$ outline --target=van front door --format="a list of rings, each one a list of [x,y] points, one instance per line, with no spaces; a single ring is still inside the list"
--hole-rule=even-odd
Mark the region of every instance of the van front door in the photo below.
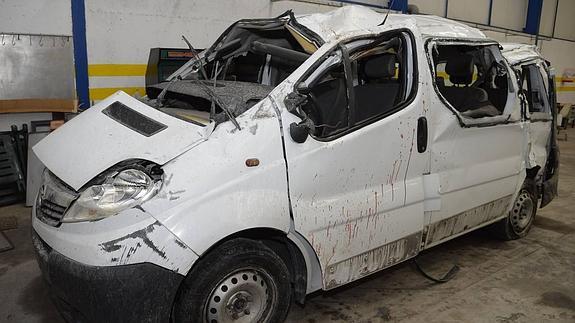
[[[426,127],[421,96],[417,91],[416,62],[412,37],[406,33],[395,33],[383,38],[356,41],[343,45],[326,56],[303,77],[292,96],[307,100],[296,108],[299,118],[284,109],[283,118],[285,147],[288,163],[289,189],[295,229],[306,238],[317,254],[324,274],[324,289],[333,288],[414,256],[419,250],[423,225],[423,176],[429,157],[426,147]],[[301,116],[311,124],[310,134],[303,143],[291,130],[301,121]],[[284,105],[284,100],[277,100],[277,105]]]

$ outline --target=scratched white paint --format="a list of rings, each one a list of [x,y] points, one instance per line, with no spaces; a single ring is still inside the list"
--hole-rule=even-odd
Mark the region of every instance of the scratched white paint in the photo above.
[[[145,263],[151,263],[184,274],[189,271],[192,265],[198,257],[190,248],[185,246],[176,236],[159,223],[149,214],[138,209],[129,209],[116,216],[93,222],[73,223],[63,223],[57,228],[46,224],[37,219],[35,215],[35,206],[32,210],[33,228],[44,241],[52,248],[61,254],[80,263],[93,266],[112,266]]]
[[[157,197],[145,203],[143,207],[200,255],[224,237],[243,230],[253,228],[270,228],[287,233],[290,227],[290,221],[285,160],[283,155],[281,134],[277,117],[269,99],[264,99],[237,119],[242,130],[238,130],[229,122],[222,124],[216,128],[207,141],[175,159],[164,166],[166,180],[162,189]],[[249,158],[258,158],[260,163],[258,167],[247,167],[245,161]]]
[[[35,220],[34,227],[45,241],[70,258],[87,263],[105,263],[109,265],[147,261],[185,273],[203,253],[219,241],[243,230],[254,228],[271,228],[288,235],[304,254],[308,271],[308,292],[338,286],[416,255],[426,228],[458,215],[472,216],[479,210],[489,207],[488,221],[504,215],[524,179],[530,136],[536,136],[521,118],[516,80],[511,82],[514,92],[509,94],[505,115],[511,123],[477,128],[477,123],[493,120],[476,120],[473,127],[462,127],[455,112],[442,102],[434,86],[435,79],[428,63],[426,40],[446,37],[454,43],[480,39],[489,41],[480,31],[455,22],[432,17],[391,15],[385,26],[378,26],[384,15],[352,6],[324,14],[302,16],[299,22],[323,37],[326,43],[320,48],[266,98],[238,117],[241,131],[226,121],[213,129],[194,126],[163,114],[122,94],[116,94],[64,126],[35,148],[36,153],[55,174],[77,189],[105,169],[126,158],[143,158],[161,164],[165,174],[163,185],[158,195],[141,205],[142,210],[133,210],[96,222],[64,224],[56,229]],[[413,32],[418,73],[418,93],[407,107],[385,118],[332,141],[319,141],[311,137],[301,144],[294,142],[289,135],[289,124],[301,121],[284,107],[284,98],[294,90],[294,84],[325,54],[341,42],[347,42],[358,35],[373,36],[385,31],[404,28]],[[169,126],[165,133],[146,138],[103,117],[101,110],[116,99]],[[148,236],[156,248],[146,246],[126,260],[112,241],[121,240],[120,247],[137,247],[138,240],[121,238],[151,227],[155,228]],[[427,117],[429,136],[427,151],[418,154],[415,137],[418,117]],[[473,229],[467,223],[479,226],[486,224],[473,218],[465,223],[455,222],[459,231],[432,243],[437,243]],[[246,167],[247,158],[259,158],[259,167]],[[169,241],[175,237],[186,247]]]

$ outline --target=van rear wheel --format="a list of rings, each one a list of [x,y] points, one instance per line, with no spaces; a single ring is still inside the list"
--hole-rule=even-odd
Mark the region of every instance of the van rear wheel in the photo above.
[[[173,318],[175,322],[239,323],[258,322],[282,322],[288,313],[291,302],[291,288],[288,268],[280,257],[262,243],[247,239],[234,239],[223,244],[203,258],[192,270],[182,285],[174,307]]]
[[[513,240],[525,237],[531,228],[536,214],[538,202],[535,183],[530,179],[527,179],[518,195],[512,208],[507,217],[491,225],[491,231],[499,238],[505,240]]]

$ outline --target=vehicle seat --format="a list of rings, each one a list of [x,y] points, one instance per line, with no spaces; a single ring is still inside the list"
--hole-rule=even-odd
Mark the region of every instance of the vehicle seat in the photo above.
[[[468,85],[472,83],[474,70],[473,56],[463,54],[459,56],[451,58],[447,63],[445,69],[450,81],[455,86],[446,86],[441,83],[437,84],[440,91],[453,107],[460,112],[485,108],[488,114],[490,110],[498,116],[499,112],[489,101],[488,93],[483,89]],[[488,107],[493,107],[494,111]]]
[[[364,63],[362,74],[367,83],[354,86],[356,105],[356,120],[361,121],[369,118],[373,116],[382,114],[390,111],[395,106],[400,87],[399,80],[393,80],[396,70],[396,64],[397,60],[395,54],[383,54],[371,58]]]
[[[346,127],[347,125],[347,117],[348,105],[345,78],[342,77],[333,79],[314,86],[311,93],[315,96],[317,103],[315,114],[315,120],[313,120],[316,125],[322,125],[316,134],[322,136],[326,136],[333,132]]]

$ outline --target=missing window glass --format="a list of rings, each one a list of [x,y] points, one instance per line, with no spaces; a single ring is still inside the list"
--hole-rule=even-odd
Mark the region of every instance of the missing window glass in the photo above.
[[[485,46],[457,45],[439,45],[433,56],[436,78],[436,83],[440,93],[461,116],[471,118],[496,117],[503,114],[507,103],[509,88],[508,77],[505,66],[495,58],[494,51],[499,51],[496,45]]]

